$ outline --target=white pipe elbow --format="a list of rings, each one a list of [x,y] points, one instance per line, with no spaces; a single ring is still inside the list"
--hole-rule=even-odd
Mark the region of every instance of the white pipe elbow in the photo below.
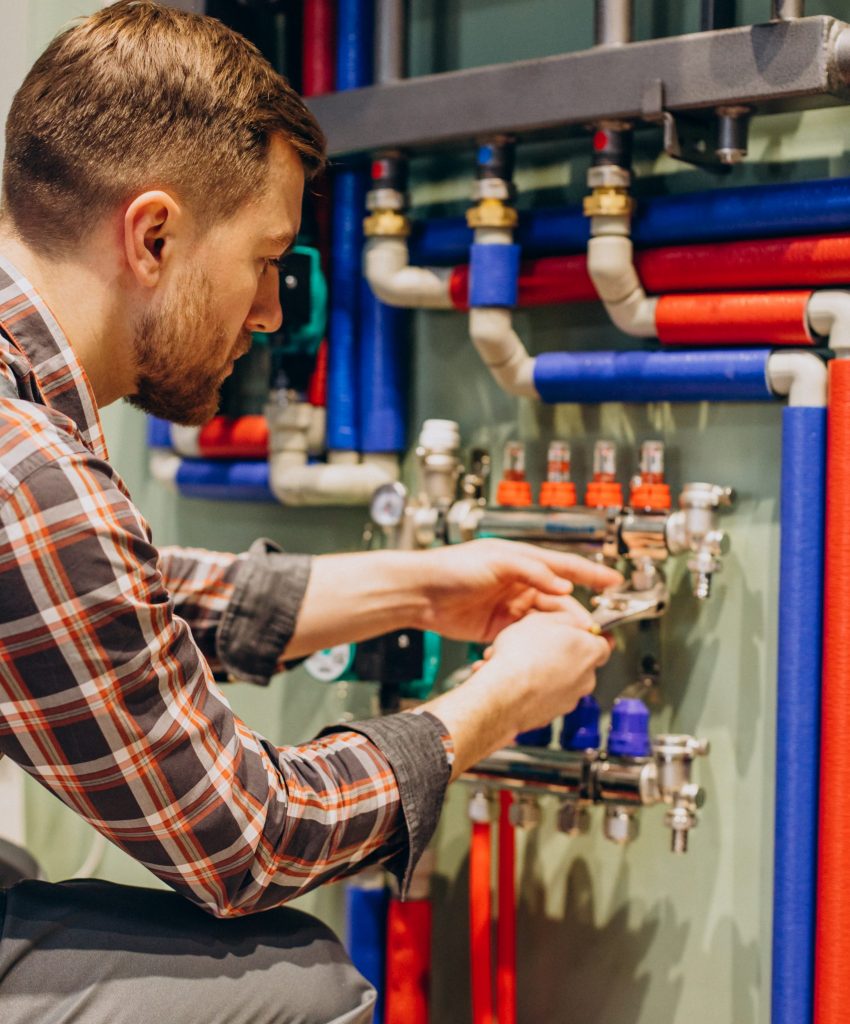
[[[511,311],[503,308],[488,307],[471,309],[469,319],[470,338],[483,361],[497,382],[507,393],[520,396],[540,398],[534,383],[534,360],[528,353],[520,338],[513,329]]]
[[[822,407],[827,404],[827,369],[823,360],[814,353],[802,350],[792,350],[772,353],[768,359],[767,370],[768,383],[775,394],[787,396],[789,406]]]
[[[177,454],[186,458],[199,458],[202,454],[199,441],[201,428],[197,426],[187,426],[171,424],[171,433],[172,447]]]
[[[657,300],[646,295],[635,268],[633,260],[633,247],[630,237],[613,234],[592,237],[588,244],[588,273],[613,323],[623,332],[636,337],[653,337],[657,334],[655,317]]]
[[[836,351],[847,351],[850,347],[850,292],[834,290],[823,290],[814,293],[809,300],[807,307],[807,316],[810,329],[815,333],[828,339],[830,348]]]
[[[373,292],[378,299],[388,305],[405,308],[454,309],[450,293],[451,270],[447,268],[410,267],[408,246],[406,239],[394,237],[375,237],[367,240],[364,249],[364,273]]]
[[[319,464],[307,465],[293,461],[292,453],[282,452],[271,457],[269,467],[270,488],[278,501],[287,506],[348,506],[367,505],[378,487],[397,480],[399,475],[398,459],[393,455],[368,457],[370,461],[354,464]]]

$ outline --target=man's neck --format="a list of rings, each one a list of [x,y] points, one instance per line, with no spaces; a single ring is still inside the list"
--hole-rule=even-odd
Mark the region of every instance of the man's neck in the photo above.
[[[53,262],[39,256],[0,223],[0,251],[30,282],[55,317],[81,364],[92,387],[98,406],[103,407],[132,392],[134,383],[130,355],[131,347],[126,318],[116,315],[114,282],[115,276],[104,262],[71,261]]]

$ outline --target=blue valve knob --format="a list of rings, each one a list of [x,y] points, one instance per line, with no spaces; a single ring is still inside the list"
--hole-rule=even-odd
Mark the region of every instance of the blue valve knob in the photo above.
[[[580,751],[599,748],[601,741],[599,725],[600,713],[600,706],[593,695],[582,697],[573,711],[564,716],[560,740],[561,749],[572,751]]]
[[[627,757],[645,757],[651,753],[651,744],[649,732],[649,712],[646,706],[641,700],[633,698],[623,698],[614,703],[611,718],[611,727],[608,740],[608,752],[613,755]]]
[[[522,746],[539,747],[548,747],[552,738],[552,727],[550,723],[549,725],[543,727],[526,731],[519,734],[515,737],[516,743]]]

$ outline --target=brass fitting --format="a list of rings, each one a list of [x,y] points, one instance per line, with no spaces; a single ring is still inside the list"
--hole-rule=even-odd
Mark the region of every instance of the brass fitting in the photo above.
[[[363,224],[365,237],[400,237],[405,238],[409,236],[411,232],[410,221],[404,214],[394,210],[384,209],[377,209],[364,219]]]
[[[518,215],[516,210],[500,199],[492,198],[484,198],[474,206],[468,209],[466,216],[468,226],[473,229],[480,228],[504,228],[511,229],[516,227],[518,223]]]
[[[607,216],[631,216],[635,208],[635,201],[629,194],[627,189],[616,187],[600,187],[594,189],[583,201],[583,212],[586,217]]]

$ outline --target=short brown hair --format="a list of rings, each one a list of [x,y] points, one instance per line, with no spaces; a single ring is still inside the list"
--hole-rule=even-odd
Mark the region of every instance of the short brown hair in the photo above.
[[[88,224],[148,187],[169,187],[212,221],[233,212],[264,184],[270,137],[279,133],[297,150],[309,180],[324,167],[324,139],[318,124],[295,91],[250,42],[215,19],[179,11],[148,0],[121,0],[60,33],[35,63],[13,101],[7,123],[3,183],[3,213],[26,244],[43,254],[68,255],[81,240]]]

